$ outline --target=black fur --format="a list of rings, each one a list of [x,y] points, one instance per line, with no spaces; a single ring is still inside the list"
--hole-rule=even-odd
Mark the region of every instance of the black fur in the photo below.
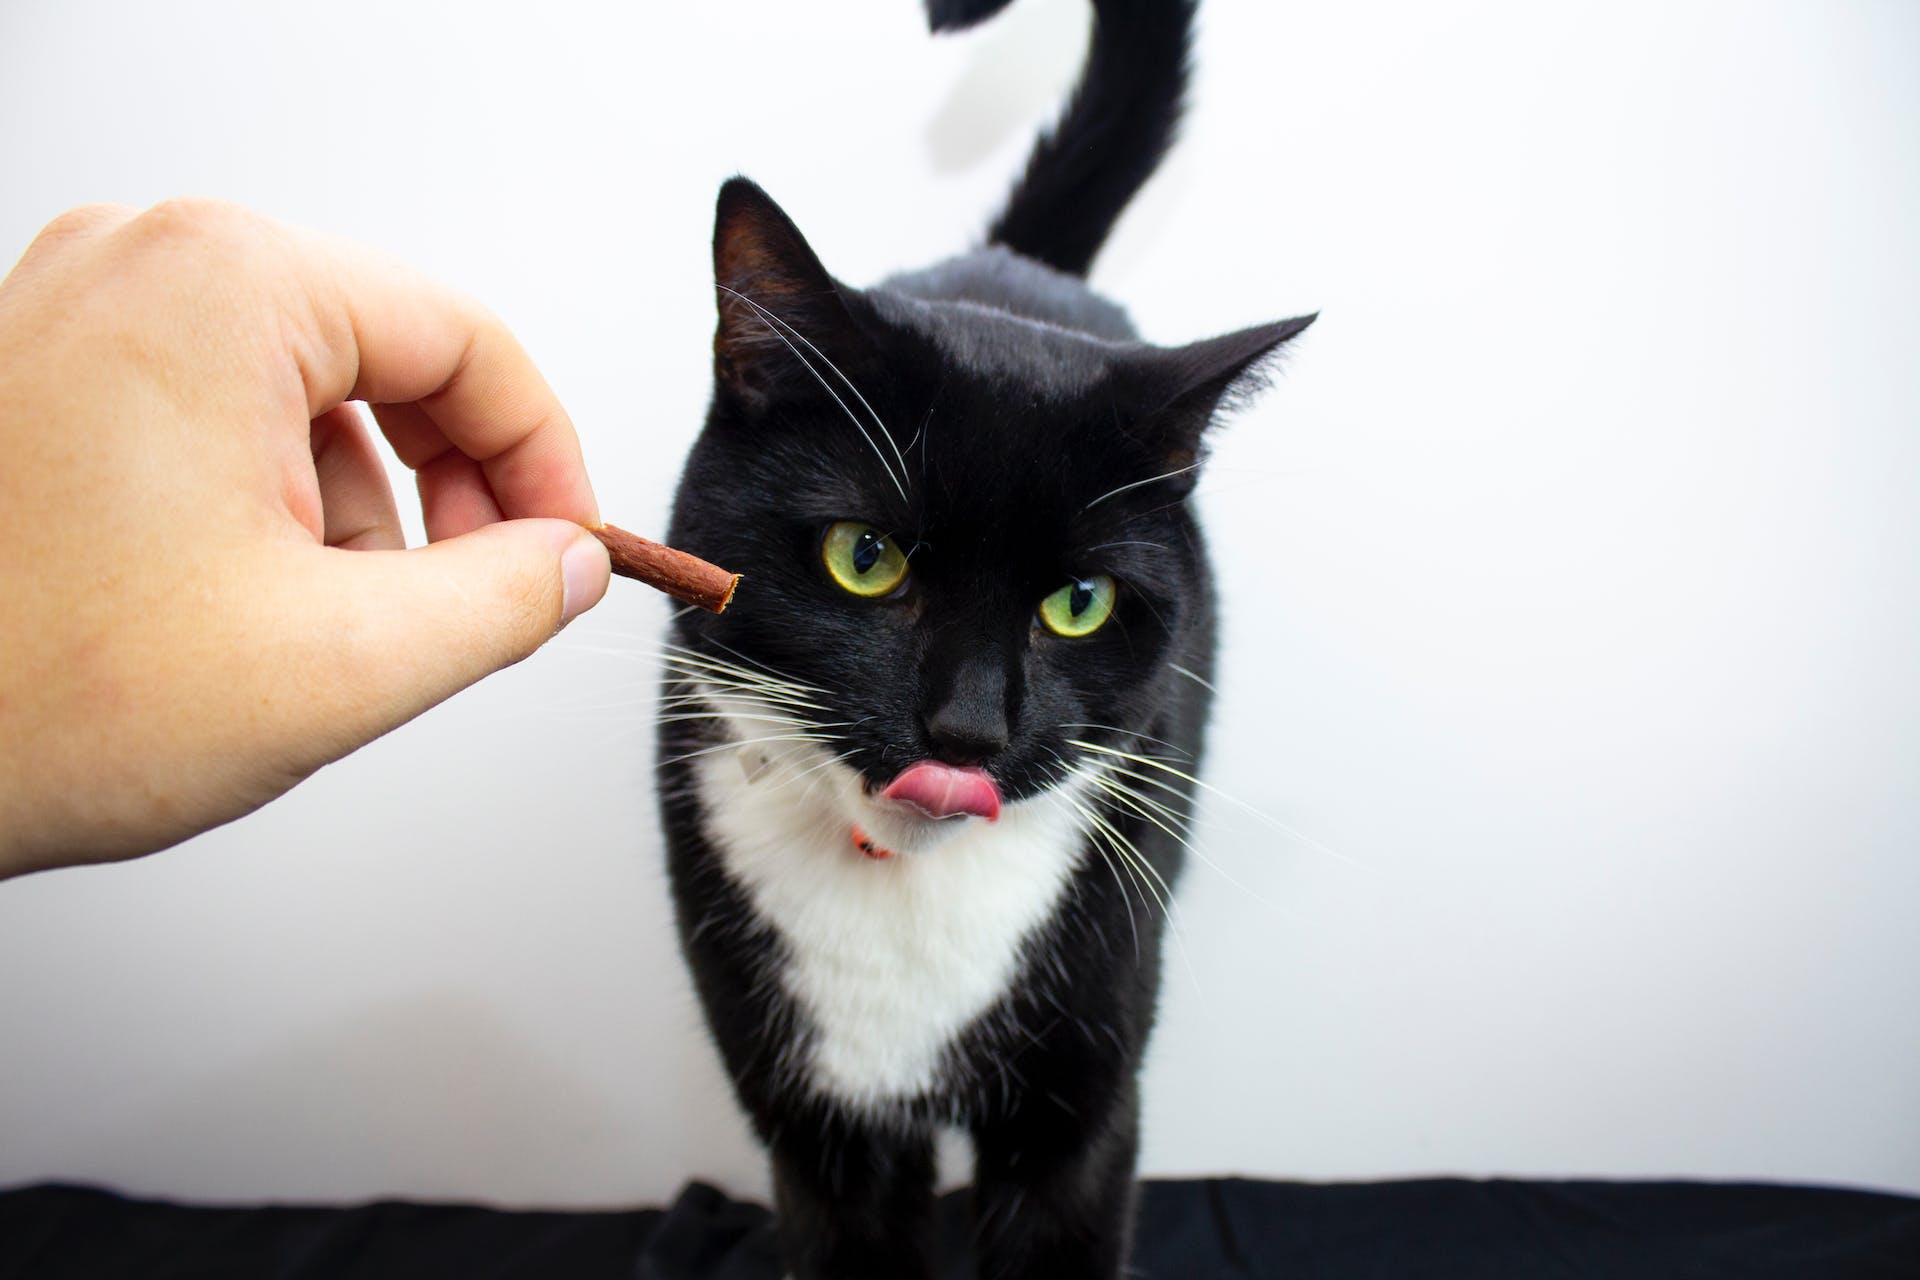
[[[1003,10],[1011,0],[926,0],[930,28],[937,32],[965,29]]]
[[[1188,4],[1162,3],[1179,28],[1115,16],[1155,6],[1102,0],[1093,63],[1059,132],[1040,149],[1003,222],[1022,228],[989,248],[859,291],[833,279],[785,214],[754,184],[735,178],[720,191],[714,245],[719,314],[713,403],[676,495],[670,540],[746,576],[735,604],[723,615],[680,614],[673,639],[686,649],[830,690],[826,709],[797,712],[876,790],[916,759],[982,764],[1011,803],[1041,794],[1087,753],[1074,738],[1198,767],[1207,716],[1214,638],[1213,585],[1188,501],[1209,420],[1311,316],[1169,350],[1139,343],[1124,313],[1075,278],[1164,146],[1179,96]],[[865,1108],[827,1099],[807,1078],[808,1015],[780,982],[789,945],[726,871],[709,836],[690,754],[725,743],[712,720],[662,718],[660,797],[682,945],[738,1096],[771,1151],[786,1263],[799,1278],[926,1277],[934,1129],[954,1123],[972,1135],[981,1276],[1114,1280],[1127,1258],[1138,1119],[1136,1075],[1154,1018],[1163,920],[1142,886],[1090,840],[1053,917],[1024,946],[1017,981],[951,1045],[934,1088]],[[822,530],[847,518],[884,528],[911,550],[908,586],[895,597],[859,600],[832,584],[820,564]],[[1036,625],[1036,602],[1069,579],[1103,573],[1123,584],[1112,623],[1072,641]],[[1180,870],[1180,845],[1140,812],[1103,802],[1100,815],[1171,885]],[[1133,107],[1115,106],[1117,67],[1157,66],[1146,149],[1082,159],[1061,153],[1141,141]],[[1152,793],[1177,821],[1193,804],[1190,790],[1167,775]],[[999,7],[930,0],[936,27]],[[1178,52],[1121,49],[1129,33],[1176,42]]]
[[[1126,205],[1152,175],[1174,140],[1183,108],[1194,0],[1094,0],[1094,24],[1087,65],[1060,122],[1037,144],[1022,178],[989,235],[990,241],[1073,275],[1084,276]]]

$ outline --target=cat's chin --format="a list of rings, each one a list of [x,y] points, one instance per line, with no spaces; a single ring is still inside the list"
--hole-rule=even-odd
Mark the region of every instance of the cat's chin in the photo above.
[[[985,820],[975,817],[961,816],[933,818],[908,805],[869,792],[862,787],[849,820],[849,838],[855,848],[869,857],[881,859],[897,855],[916,856],[935,852],[966,831],[978,827]]]

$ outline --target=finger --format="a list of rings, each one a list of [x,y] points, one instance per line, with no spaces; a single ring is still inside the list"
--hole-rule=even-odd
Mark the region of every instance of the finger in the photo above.
[[[482,465],[451,446],[421,408],[414,404],[372,405],[374,417],[402,462],[414,469],[428,537],[433,541],[459,535],[504,517]]]
[[[574,616],[600,601],[610,573],[604,547],[576,524],[554,520],[519,520],[492,524],[468,534],[409,551],[346,554],[316,547],[297,571],[279,575],[311,614],[313,600],[326,601],[333,613],[325,622],[330,639],[302,692],[300,733],[310,733],[327,759],[336,758],[411,718],[486,675],[528,656]]]
[[[322,541],[329,546],[353,550],[397,550],[405,548],[396,502],[379,453],[355,405],[349,403],[334,407],[312,421],[310,443],[323,517]]]
[[[417,472],[416,483],[421,500],[424,522],[429,539],[435,542],[464,534],[504,518],[480,465],[459,452],[448,452]]]
[[[434,283],[411,270],[351,246],[300,233],[293,239],[302,286],[314,309],[312,328],[297,355],[313,416],[346,399],[419,406],[402,458],[412,466],[440,452],[440,441],[479,463],[499,506],[508,518],[542,514],[595,525],[600,519],[572,422],[527,353],[499,319],[470,299]]]

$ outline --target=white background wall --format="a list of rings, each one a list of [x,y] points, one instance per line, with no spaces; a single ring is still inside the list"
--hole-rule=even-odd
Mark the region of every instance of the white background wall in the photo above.
[[[1147,1085],[1146,1171],[1349,1178],[1435,1172],[1788,1178],[1920,1190],[1920,563],[1920,303],[1920,9],[1907,2],[1207,2],[1189,138],[1121,230],[1095,277],[1164,342],[1320,307],[1277,389],[1223,433],[1203,498],[1227,598],[1214,784],[1272,819],[1216,802],[1187,885]],[[578,1205],[658,1200],[692,1175],[759,1193],[761,1164],[727,1096],[674,949],[646,778],[657,598],[625,583],[541,655],[327,771],[266,811],[152,861],[0,884],[0,1184],[59,1176],[184,1197],[336,1199],[387,1193]],[[0,257],[72,203],[214,193],[385,248],[484,298],[519,331],[575,414],[607,515],[655,533],[707,394],[711,196],[735,170],[763,180],[841,276],[858,283],[970,244],[1079,62],[1084,0],[1030,0],[971,38],[930,41],[910,0],[501,5],[10,0],[0,9]]]

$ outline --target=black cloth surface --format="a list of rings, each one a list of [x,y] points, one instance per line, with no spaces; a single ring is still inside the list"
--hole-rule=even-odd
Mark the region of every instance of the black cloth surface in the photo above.
[[[1435,1180],[1327,1185],[1216,1179],[1142,1184],[1134,1274],[1160,1280],[1426,1280],[1706,1280],[1719,1277],[1806,1280],[1920,1280],[1920,1199],[1867,1192],[1750,1185]],[[621,1278],[628,1280],[776,1280],[780,1276],[769,1211],[695,1182],[670,1207],[619,1212],[510,1212],[477,1207],[388,1202],[345,1208],[211,1208],[129,1199],[85,1188],[46,1184],[0,1193],[0,1278],[256,1277],[301,1280],[341,1277],[458,1277],[462,1280]],[[964,1192],[941,1202],[941,1280],[970,1279]]]

